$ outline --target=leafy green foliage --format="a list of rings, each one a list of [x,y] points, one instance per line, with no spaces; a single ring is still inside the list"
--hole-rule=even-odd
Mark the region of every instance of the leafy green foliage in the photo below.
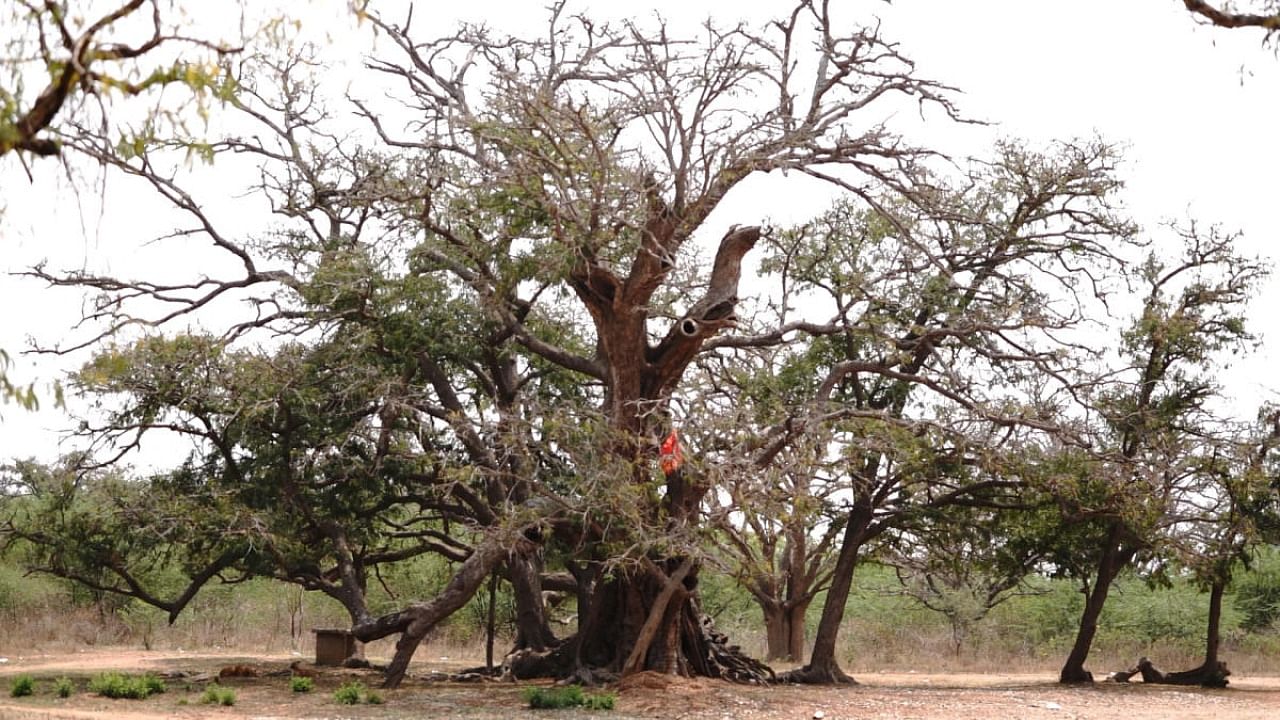
[[[334,693],[334,700],[340,704],[349,705],[354,705],[360,703],[366,692],[365,686],[361,682],[353,680],[345,683],[338,688]]]
[[[10,693],[11,697],[24,697],[33,695],[35,691],[35,681],[32,676],[23,674],[16,677],[10,682]]]
[[[141,675],[131,675],[114,672],[100,674],[91,679],[89,686],[90,691],[107,698],[118,699],[146,699],[152,695],[165,692],[166,688],[164,681],[155,675],[148,673]]]
[[[613,710],[617,696],[612,692],[586,693],[577,685],[550,687],[528,687],[522,692],[531,709],[562,709],[576,707],[582,707],[593,710]]]
[[[1266,549],[1252,565],[1248,572],[1241,575],[1234,583],[1235,593],[1235,606],[1243,614],[1242,627],[1247,630],[1256,632],[1275,628],[1280,617],[1280,553],[1274,547]]]
[[[211,705],[232,706],[236,703],[236,694],[234,689],[223,687],[215,683],[206,688],[200,699],[201,704]]]
[[[75,683],[69,678],[64,676],[57,679],[54,685],[54,691],[57,697],[65,699],[69,697],[75,693],[76,687]]]
[[[307,693],[312,691],[315,687],[314,678],[303,676],[294,676],[290,678],[290,688],[293,693]]]

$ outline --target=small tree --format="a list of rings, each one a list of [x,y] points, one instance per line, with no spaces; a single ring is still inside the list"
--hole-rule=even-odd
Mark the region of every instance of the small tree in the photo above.
[[[1122,371],[1107,373],[1113,379],[1095,389],[1096,407],[1105,424],[1095,447],[1104,448],[1079,475],[1065,477],[1053,491],[1064,507],[1064,522],[1076,529],[1056,536],[1075,548],[1064,552],[1064,572],[1080,581],[1086,600],[1076,640],[1059,677],[1063,683],[1092,681],[1092,675],[1084,667],[1112,581],[1143,552],[1153,552],[1161,529],[1169,524],[1182,489],[1197,476],[1199,442],[1214,418],[1209,403],[1218,389],[1213,370],[1223,350],[1234,350],[1251,340],[1244,323],[1243,307],[1266,271],[1260,263],[1236,254],[1233,238],[1213,230],[1203,233],[1193,226],[1180,232],[1182,255],[1168,261],[1151,254],[1139,270],[1144,289],[1142,309],[1122,338]]]

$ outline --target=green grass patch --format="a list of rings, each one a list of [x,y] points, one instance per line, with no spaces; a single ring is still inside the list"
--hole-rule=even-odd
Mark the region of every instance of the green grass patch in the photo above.
[[[207,687],[200,700],[201,704],[210,705],[233,706],[236,701],[236,695],[233,689],[229,688],[223,687],[215,683]]]
[[[165,692],[165,685],[163,680],[156,676],[149,673],[142,675],[128,675],[120,673],[110,672],[95,676],[90,682],[89,689],[96,694],[113,699],[145,699],[152,695]]]
[[[368,704],[379,705],[384,704],[385,700],[383,696],[375,691],[369,690],[359,681],[350,681],[339,687],[334,694],[335,701],[341,704],[350,705],[358,704],[363,701]]]
[[[75,690],[75,683],[69,678],[64,676],[56,680],[54,686],[54,691],[58,698],[67,698],[74,694]]]
[[[585,693],[580,686],[572,686],[558,687],[529,687],[524,690],[524,699],[528,702],[531,709],[560,709],[578,707],[595,710],[613,710],[617,696],[611,692],[593,693]]]
[[[19,675],[11,682],[10,689],[10,693],[11,697],[24,697],[33,695],[35,690],[35,680],[29,675]]]
[[[290,688],[293,693],[304,693],[311,692],[314,688],[315,684],[313,678],[302,676],[293,676],[290,680]]]
[[[334,698],[339,704],[354,705],[359,703],[364,692],[364,688],[363,684],[357,681],[353,681],[344,684],[337,689],[334,694]]]

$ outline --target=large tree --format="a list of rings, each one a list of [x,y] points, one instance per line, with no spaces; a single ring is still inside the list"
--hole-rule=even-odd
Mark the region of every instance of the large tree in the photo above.
[[[250,154],[265,164],[260,188],[289,223],[275,236],[250,243],[227,232],[198,199],[164,170],[164,149],[86,141],[79,145],[112,167],[145,182],[195,222],[189,233],[207,237],[238,269],[228,277],[159,281],[37,271],[49,281],[104,291],[93,317],[113,330],[197,316],[227,298],[252,294],[258,314],[228,330],[228,342],[268,327],[303,337],[341,327],[393,334],[400,346],[404,383],[424,389],[427,401],[390,414],[425,416],[449,434],[483,476],[489,503],[519,509],[529,442],[491,446],[493,438],[529,437],[519,412],[535,378],[570,373],[582,384],[573,401],[540,424],[564,435],[539,452],[580,489],[559,494],[583,509],[553,518],[551,531],[572,554],[568,568],[578,576],[580,625],[569,660],[576,669],[639,670],[758,677],[764,670],[723,650],[697,610],[695,542],[707,480],[693,472],[656,473],[653,462],[659,440],[669,432],[668,403],[691,363],[718,332],[733,325],[744,258],[766,233],[759,225],[733,226],[710,218],[728,194],[752,173],[788,170],[818,178],[865,198],[915,192],[916,163],[932,154],[903,142],[881,124],[903,98],[952,114],[945,87],[915,77],[911,64],[876,31],[835,17],[826,3],[803,2],[764,29],[707,27],[692,41],[676,37],[665,26],[607,25],[552,9],[548,31],[534,38],[500,37],[472,26],[433,40],[419,40],[410,23],[373,15],[372,22],[400,53],[370,59],[370,69],[401,88],[396,106],[356,99],[381,148],[354,144],[350,130],[328,120],[308,85],[294,81],[306,68],[305,56],[238,79],[243,91],[233,100],[252,127],[200,151]],[[446,297],[464,301],[471,346],[456,359],[410,325],[397,330],[391,320],[406,307],[440,311]],[[423,602],[395,615],[356,624],[361,637],[404,634],[388,682],[397,683],[409,656],[438,614]],[[709,272],[688,272],[692,237],[721,234]],[[402,289],[386,304],[376,269],[389,262]],[[604,479],[612,496],[582,503]],[[411,298],[433,286],[444,295]],[[789,327],[771,331],[778,343]]]

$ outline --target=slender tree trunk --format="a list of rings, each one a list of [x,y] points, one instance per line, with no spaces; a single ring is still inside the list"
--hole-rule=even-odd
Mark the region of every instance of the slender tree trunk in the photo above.
[[[479,545],[459,567],[441,592],[430,601],[413,603],[403,610],[358,623],[354,628],[355,636],[363,642],[369,642],[400,632],[401,636],[396,645],[396,651],[386,671],[383,686],[390,689],[398,687],[406,674],[409,663],[421,642],[432,628],[468,602],[482,586],[483,582],[508,553],[509,549],[492,540]]]
[[[494,649],[496,629],[496,605],[498,578],[497,573],[491,573],[488,591],[488,602],[486,626],[486,645],[485,649],[486,657],[485,665],[486,671],[492,672],[494,665]]]
[[[1064,684],[1093,682],[1093,675],[1084,668],[1096,634],[1098,622],[1114,579],[1133,557],[1134,551],[1120,546],[1118,542],[1120,526],[1113,525],[1095,573],[1094,584],[1087,596],[1075,642],[1061,671],[1059,682]]]
[[[556,645],[558,641],[550,627],[543,597],[542,576],[543,565],[540,550],[536,549],[529,553],[521,554],[513,553],[507,562],[508,574],[514,597],[516,614],[516,630],[515,649],[545,650]]]
[[[1215,579],[1211,588],[1206,641],[1206,654],[1203,666],[1208,672],[1216,668],[1219,662],[1220,634],[1220,623],[1222,608],[1222,602],[1225,590],[1226,581],[1220,577]]]
[[[860,498],[849,514],[836,564],[824,604],[809,662],[806,666],[785,675],[784,680],[811,684],[856,683],[840,669],[836,656],[836,644],[849,595],[860,549],[867,538],[866,533],[873,518],[869,499]]]

